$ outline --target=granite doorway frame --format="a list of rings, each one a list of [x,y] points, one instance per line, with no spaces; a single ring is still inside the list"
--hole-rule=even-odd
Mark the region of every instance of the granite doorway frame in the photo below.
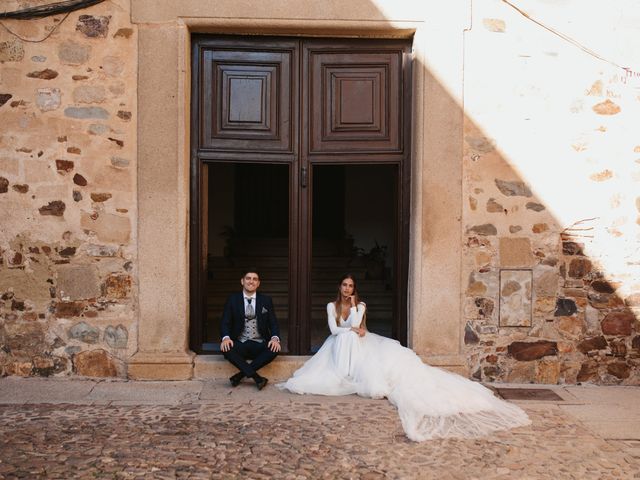
[[[412,102],[412,153],[408,301],[408,343],[415,351],[432,364],[464,371],[466,362],[462,355],[461,278],[462,246],[461,216],[462,206],[462,143],[463,111],[461,106],[463,70],[463,33],[469,20],[466,2],[445,17],[436,9],[415,12],[400,5],[395,13],[393,3],[384,12],[369,0],[356,4],[332,3],[333,8],[311,8],[303,2],[265,0],[253,11],[242,10],[242,5],[228,0],[214,3],[201,0],[185,2],[132,0],[132,21],[138,28],[138,278],[138,351],[128,360],[128,377],[139,379],[188,379],[193,377],[195,354],[189,350],[189,205],[191,58],[191,33],[386,38],[413,38],[414,59]]]

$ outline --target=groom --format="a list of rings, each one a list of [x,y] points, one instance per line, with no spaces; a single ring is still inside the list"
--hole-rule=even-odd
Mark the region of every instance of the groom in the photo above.
[[[257,293],[260,281],[256,268],[245,270],[240,281],[242,287],[242,291],[229,296],[225,304],[221,324],[221,350],[226,358],[241,371],[230,377],[231,386],[236,387],[245,376],[253,379],[258,389],[262,390],[269,380],[259,375],[257,371],[272,361],[281,349],[278,324],[275,314],[271,297]],[[248,363],[249,358],[252,362]]]

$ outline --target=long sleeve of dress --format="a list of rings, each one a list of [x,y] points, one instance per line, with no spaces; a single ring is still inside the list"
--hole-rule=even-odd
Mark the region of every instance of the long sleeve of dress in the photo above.
[[[334,304],[332,302],[327,304],[328,324],[332,335],[338,335],[350,332],[352,327],[357,329],[360,325],[365,312],[365,305],[362,303],[358,304],[357,307],[351,307],[349,316],[345,321],[342,326],[338,326],[337,321],[337,315]]]

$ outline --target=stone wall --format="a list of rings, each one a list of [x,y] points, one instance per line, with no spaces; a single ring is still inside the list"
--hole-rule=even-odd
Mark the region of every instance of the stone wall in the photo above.
[[[2,216],[0,234],[0,375],[29,375],[75,374],[93,376],[126,376],[126,360],[136,348],[136,112],[137,44],[135,27],[131,26],[128,0],[114,0],[68,14],[33,20],[2,20],[15,36],[0,28],[0,209]],[[7,11],[29,6],[35,2],[4,2]]]
[[[640,195],[640,143],[636,126],[640,117],[638,45],[638,24],[620,22],[620,18],[638,18],[639,11],[627,2],[605,11],[598,2],[527,2],[526,13],[552,30],[543,28],[501,1],[473,2],[473,26],[465,38],[464,241],[463,278],[465,330],[464,342],[470,370],[476,379],[510,382],[640,384]]]

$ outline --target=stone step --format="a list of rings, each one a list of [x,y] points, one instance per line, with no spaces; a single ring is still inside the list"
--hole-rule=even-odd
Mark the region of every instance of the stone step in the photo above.
[[[201,354],[196,356],[194,360],[194,379],[211,380],[218,380],[227,379],[232,375],[236,373],[237,369],[232,365],[221,355],[210,354],[212,355]],[[269,379],[270,383],[274,383],[286,380],[288,378],[310,358],[310,356],[300,356],[281,354],[272,362],[258,372]],[[463,356],[434,356],[420,355],[422,360],[432,366],[443,368],[466,377],[469,373]],[[247,382],[250,380],[243,380]]]

